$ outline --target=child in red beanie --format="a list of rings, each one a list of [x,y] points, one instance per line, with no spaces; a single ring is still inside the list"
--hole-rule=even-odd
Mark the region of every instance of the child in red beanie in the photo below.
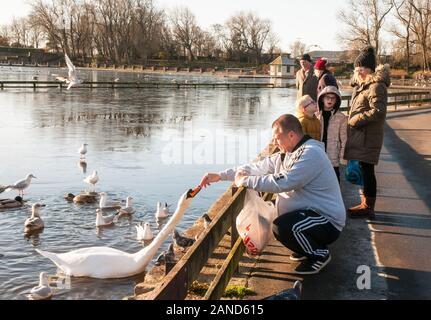
[[[327,59],[325,58],[321,58],[316,61],[314,68],[315,74],[318,79],[317,96],[319,96],[322,90],[327,86],[335,86],[338,90],[338,86],[337,81],[333,75],[326,67],[327,63]]]

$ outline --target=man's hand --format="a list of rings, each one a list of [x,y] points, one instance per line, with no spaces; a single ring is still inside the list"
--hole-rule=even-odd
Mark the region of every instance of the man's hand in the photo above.
[[[249,173],[245,171],[241,170],[237,172],[235,176],[235,185],[238,187],[242,187],[244,185],[245,181],[245,180],[249,175]]]
[[[216,173],[206,173],[202,179],[200,183],[200,186],[204,188],[211,185],[211,183],[219,182],[221,179],[220,175]]]

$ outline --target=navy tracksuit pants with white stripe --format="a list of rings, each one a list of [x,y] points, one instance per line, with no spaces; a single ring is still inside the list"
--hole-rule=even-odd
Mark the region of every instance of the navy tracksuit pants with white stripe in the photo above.
[[[275,238],[292,251],[298,254],[302,254],[311,260],[323,260],[328,256],[329,252],[327,245],[331,244],[338,239],[340,232],[324,217],[311,210],[300,210],[290,213],[284,214],[275,219],[273,223],[273,231]]]

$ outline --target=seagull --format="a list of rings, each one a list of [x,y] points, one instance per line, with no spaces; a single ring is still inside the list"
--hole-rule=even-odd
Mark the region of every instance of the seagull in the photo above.
[[[81,159],[85,158],[85,156],[87,152],[87,148],[88,144],[85,143],[83,144],[82,145],[78,151],[79,155],[80,153],[80,157]]]
[[[13,189],[18,190],[19,192],[19,194],[22,198],[24,195],[24,189],[26,189],[30,185],[32,178],[37,178],[32,174],[28,174],[25,179],[21,180],[18,181],[8,187],[5,191],[7,192],[12,190]]]
[[[99,181],[99,178],[96,169],[90,176],[86,177],[83,181],[87,183],[88,184],[89,184],[93,185],[93,189],[95,188],[95,184]]]
[[[284,290],[276,294],[266,298],[263,300],[299,300],[301,299],[301,295],[302,285],[301,281],[296,281],[293,287],[294,288]]]
[[[83,80],[77,78],[77,74],[76,69],[75,67],[66,53],[65,54],[65,60],[69,70],[68,75],[68,77],[65,82],[69,84],[69,85],[67,88],[68,91],[74,85],[83,83]]]
[[[95,221],[96,227],[98,227],[105,226],[113,224],[117,220],[117,216],[115,215],[107,216],[103,216],[103,210],[99,209],[96,209],[96,223]]]
[[[168,250],[163,251],[158,257],[156,260],[155,265],[159,266],[160,265],[164,263],[175,263],[175,257],[174,246],[172,242],[169,246]]]
[[[175,244],[176,245],[183,248],[184,249],[191,246],[195,243],[196,240],[194,239],[185,237],[180,235],[176,229],[174,229],[174,234],[173,232],[172,238]]]
[[[146,221],[143,225],[141,222],[138,226],[135,226],[137,231],[137,240],[141,241],[145,241],[152,240],[154,237],[150,227],[150,224],[147,222]]]
[[[126,199],[126,206],[119,209],[118,212],[120,216],[127,216],[133,214],[135,211],[133,207],[132,206],[132,202],[133,198],[129,196]]]
[[[44,228],[44,223],[42,219],[40,218],[39,211],[41,207],[45,207],[45,205],[40,203],[36,203],[32,205],[32,214],[30,218],[26,219],[24,225],[24,229],[25,233],[29,233],[35,231],[40,230]]]
[[[163,206],[161,202],[157,202],[157,210],[155,215],[157,220],[162,219],[168,217],[169,213],[169,211],[167,203],[166,202]]]
[[[39,278],[39,285],[31,289],[30,293],[26,297],[30,300],[44,300],[49,299],[52,297],[53,293],[50,287],[49,288],[48,276],[46,272],[41,272]]]
[[[120,78],[116,78],[115,77],[114,82],[119,82],[120,80]]]
[[[121,208],[121,204],[119,202],[113,201],[108,201],[107,199],[107,195],[105,192],[101,192],[100,195],[99,208],[102,209],[119,209]]]

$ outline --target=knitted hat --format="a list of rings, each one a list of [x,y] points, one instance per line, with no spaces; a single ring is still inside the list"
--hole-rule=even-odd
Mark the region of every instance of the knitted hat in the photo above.
[[[314,66],[314,69],[317,70],[325,70],[326,68],[327,61],[326,58],[321,58],[317,60]]]
[[[366,67],[370,69],[374,72],[376,67],[376,58],[374,50],[374,48],[370,46],[366,47],[366,48],[362,49],[355,61],[354,64],[355,67]]]
[[[304,60],[310,62],[310,63],[312,62],[311,58],[309,54],[303,54],[300,60]]]

